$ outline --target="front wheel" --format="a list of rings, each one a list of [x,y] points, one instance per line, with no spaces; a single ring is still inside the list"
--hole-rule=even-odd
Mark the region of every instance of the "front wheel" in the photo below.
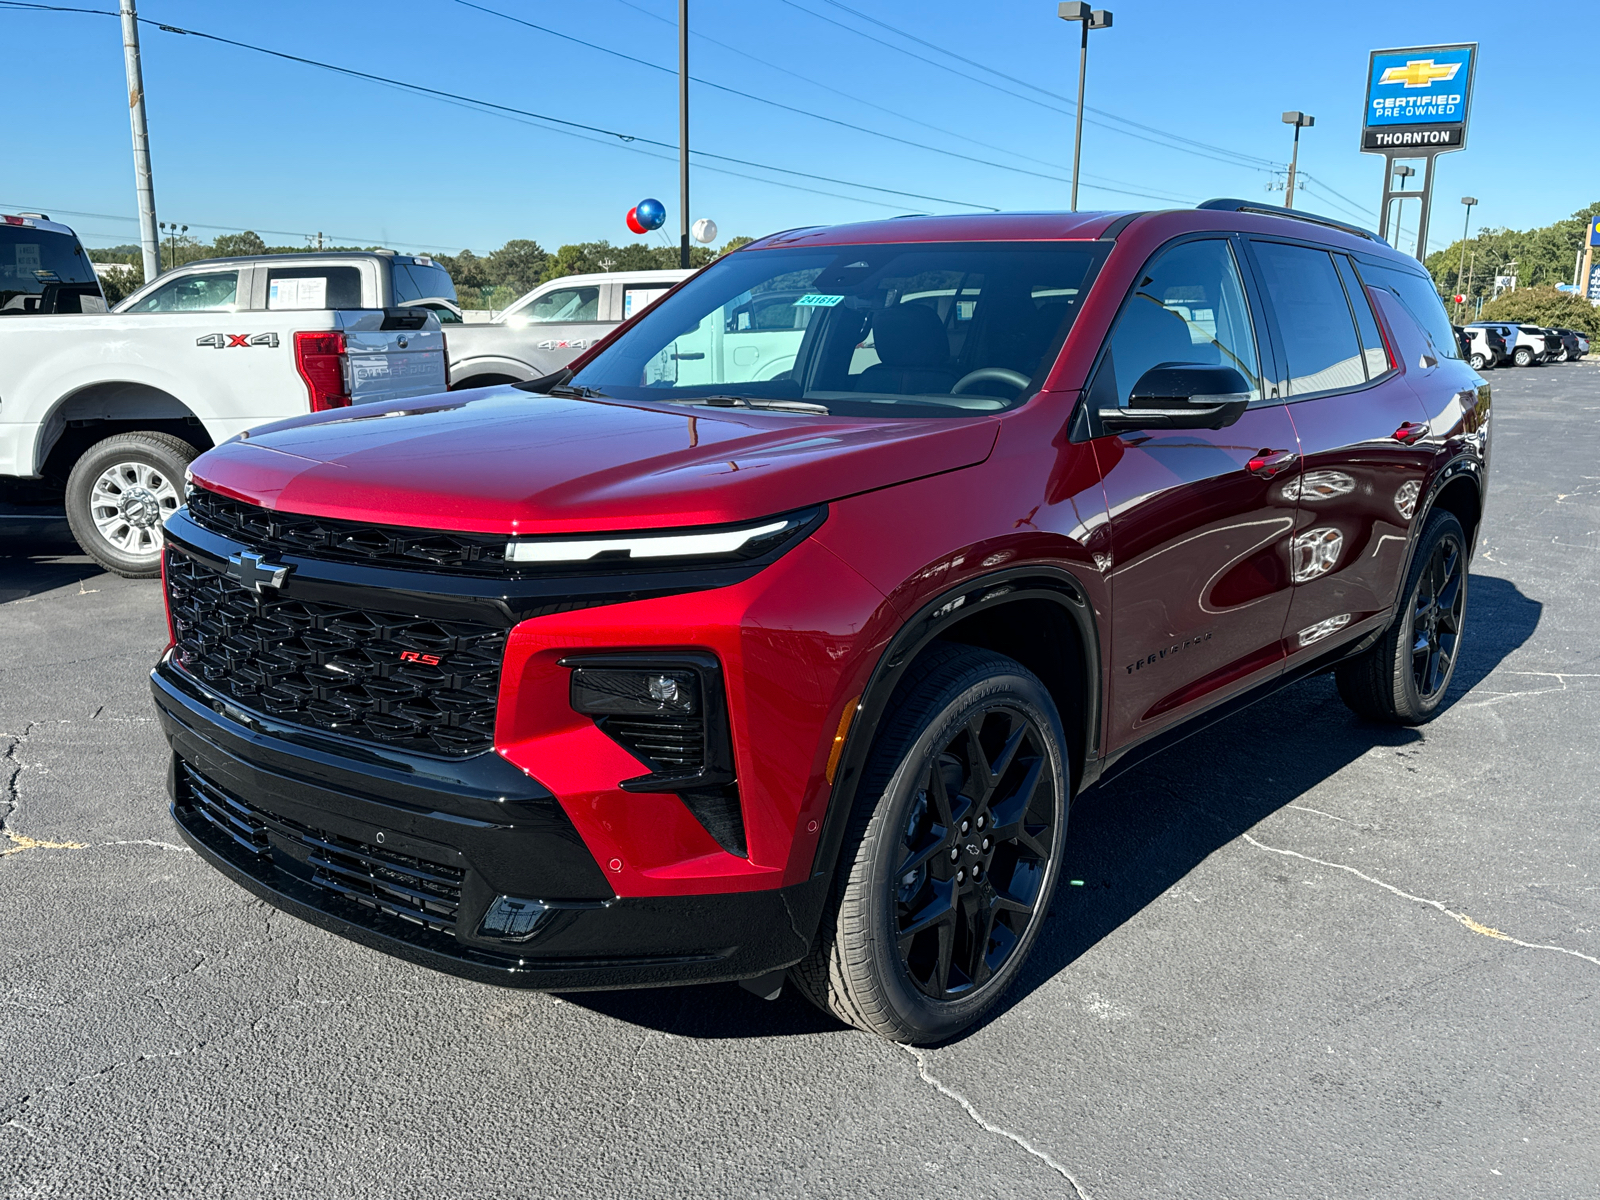
[[[1045,919],[1061,866],[1070,782],[1064,735],[1055,704],[1040,680],[1015,660],[982,649],[936,645],[899,686],[869,756],[817,946],[792,972],[799,987],[815,1004],[858,1028],[902,1043],[923,1044],[943,1041],[978,1021],[1018,975]]]
[[[75,463],[68,478],[65,500],[69,526],[80,547],[101,566],[126,578],[146,578],[159,576],[164,523],[183,503],[184,473],[199,451],[177,437],[151,431],[137,431],[107,438],[91,446]]]
[[[1368,651],[1336,668],[1336,684],[1341,697],[1358,716],[1388,723],[1412,726],[1430,721],[1441,706],[1459,657],[1467,603],[1468,565],[1466,539],[1458,518],[1444,510],[1434,510],[1428,518],[1408,578],[1401,611],[1390,630]]]

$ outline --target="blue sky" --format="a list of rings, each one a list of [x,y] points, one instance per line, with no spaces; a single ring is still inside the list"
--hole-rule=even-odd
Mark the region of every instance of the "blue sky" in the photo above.
[[[1055,0],[690,0],[693,39],[691,74],[802,111],[794,112],[698,84],[691,91],[692,147],[765,165],[696,164],[691,216],[714,218],[724,236],[925,211],[1066,208],[1072,133],[1069,98],[1076,92],[1076,29],[1055,18]],[[1469,149],[1441,157],[1432,243],[1459,237],[1462,193],[1481,199],[1473,224],[1524,228],[1560,218],[1600,196],[1600,172],[1541,102],[1562,89],[1558,31],[1583,29],[1592,7],[1564,0],[1540,6],[1537,38],[1501,4],[1424,2],[1366,6],[1112,2],[1115,28],[1091,35],[1088,107],[1231,153],[1187,153],[1116,120],[1085,127],[1081,208],[1160,208],[1226,194],[1273,202],[1270,168],[1249,160],[1287,161],[1291,133],[1279,113],[1300,108],[1318,119],[1302,136],[1301,167],[1311,179],[1298,205],[1374,224],[1383,160],[1356,149],[1369,49],[1472,39],[1482,43]],[[647,195],[666,202],[674,241],[678,222],[675,152],[586,133],[580,136],[146,26],[143,53],[159,216],[201,234],[252,227],[279,244],[309,232],[405,249],[488,250],[515,236],[546,245],[601,238],[626,241],[625,211]],[[676,77],[496,17],[453,0],[285,0],[269,5],[197,0],[141,0],[141,16],[488,101],[676,145]],[[39,208],[73,224],[91,246],[136,239],[134,196],[118,24],[111,18],[0,9],[11,83],[0,147],[0,208]],[[676,0],[481,0],[482,5],[674,70]],[[815,119],[818,115],[970,158],[959,158]],[[780,176],[767,166],[833,177],[848,185]],[[856,13],[925,39],[920,46]],[[54,0],[113,9],[115,0]],[[914,200],[856,184],[940,198]]]

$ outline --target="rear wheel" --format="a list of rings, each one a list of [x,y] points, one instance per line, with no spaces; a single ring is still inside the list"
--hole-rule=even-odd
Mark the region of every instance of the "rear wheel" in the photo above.
[[[1473,353],[1468,361],[1474,370],[1481,371],[1485,369],[1488,365],[1488,361],[1485,355],[1478,353]]]
[[[168,434],[140,431],[113,436],[91,446],[74,464],[67,482],[65,500],[69,525],[80,547],[106,569],[131,579],[159,576],[164,521],[182,505],[185,468],[199,453],[192,445]]]
[[[1335,678],[1340,696],[1355,713],[1367,719],[1403,725],[1419,725],[1433,719],[1445,696],[1460,652],[1467,602],[1467,551],[1465,535],[1457,518],[1445,510],[1431,512],[1409,574],[1401,613],[1390,630],[1368,652],[1338,667]]]
[[[1518,367],[1527,367],[1533,365],[1536,360],[1534,352],[1529,347],[1518,347],[1513,353],[1513,360]]]
[[[925,656],[899,688],[871,752],[816,948],[792,971],[796,982],[814,1003],[854,1026],[896,1041],[921,1044],[947,1039],[978,1020],[1014,981],[1040,931],[1059,875],[1066,826],[1069,774],[1060,719],[1048,691],[1032,673],[1011,658],[970,647],[940,646]]]

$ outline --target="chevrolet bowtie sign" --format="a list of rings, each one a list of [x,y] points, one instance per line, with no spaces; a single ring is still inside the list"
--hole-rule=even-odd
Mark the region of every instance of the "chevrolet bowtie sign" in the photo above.
[[[1413,148],[1422,152],[1459,149],[1465,144],[1476,44],[1459,44],[1405,49],[1376,51],[1371,54],[1362,135],[1362,150],[1384,152]]]

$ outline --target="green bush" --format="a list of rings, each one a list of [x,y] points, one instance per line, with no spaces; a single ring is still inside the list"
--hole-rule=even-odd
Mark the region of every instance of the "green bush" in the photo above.
[[[1587,300],[1577,295],[1558,291],[1553,287],[1532,287],[1516,289],[1483,306],[1478,320],[1531,324],[1546,327],[1561,327],[1584,331],[1592,340],[1600,336],[1600,311]]]

